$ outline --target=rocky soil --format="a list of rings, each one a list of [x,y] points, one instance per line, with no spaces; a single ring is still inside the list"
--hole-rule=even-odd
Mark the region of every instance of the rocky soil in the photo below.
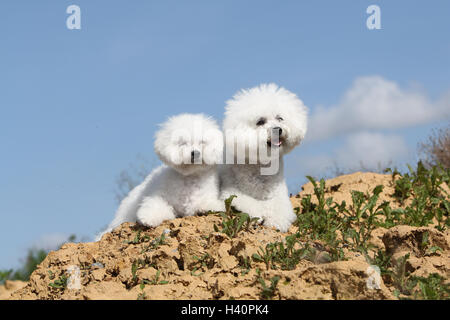
[[[11,289],[0,288],[0,299],[218,299],[264,299],[262,280],[269,287],[274,276],[280,278],[273,292],[273,299],[395,299],[393,284],[381,281],[376,287],[367,284],[373,272],[363,255],[353,252],[347,252],[348,261],[330,262],[320,251],[321,245],[317,242],[318,254],[312,261],[302,259],[294,270],[268,269],[264,262],[255,262],[250,257],[269,242],[282,241],[287,235],[296,233],[296,227],[292,226],[288,233],[284,234],[273,229],[258,225],[239,233],[237,237],[231,239],[226,234],[214,231],[214,224],[219,225],[222,219],[215,215],[182,218],[167,221],[158,227],[151,229],[128,223],[123,224],[111,233],[105,234],[100,242],[64,244],[58,251],[51,252],[32,275],[30,281],[10,295]],[[426,276],[434,272],[450,279],[450,231],[440,232],[432,227],[397,226],[390,229],[377,228],[373,234],[373,243],[393,255],[394,260],[411,253],[406,268],[412,275]],[[338,201],[350,200],[350,190],[369,191],[379,184],[385,185],[379,201],[392,200],[391,176],[371,173],[355,173],[326,181],[327,192]],[[430,245],[443,249],[424,256],[421,246],[421,239],[427,231]],[[299,194],[290,198],[296,207],[303,196],[314,191],[308,182]],[[79,284],[73,275],[78,272]]]

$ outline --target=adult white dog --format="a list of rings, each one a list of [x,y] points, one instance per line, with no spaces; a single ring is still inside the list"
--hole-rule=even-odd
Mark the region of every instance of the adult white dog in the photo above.
[[[232,195],[238,196],[231,202],[235,208],[248,214],[252,217],[258,217],[263,219],[265,225],[275,227],[285,233],[296,218],[288,194],[283,172],[283,156],[299,145],[305,135],[307,128],[307,109],[299,98],[294,94],[274,84],[264,84],[254,88],[238,92],[232,99],[227,102],[223,126],[226,142],[227,163],[230,163],[230,151],[235,164],[222,166],[220,175],[221,181],[221,198],[225,199]],[[244,158],[244,164],[235,163],[239,157]],[[276,170],[268,170],[271,166]]]
[[[182,114],[170,118],[162,126],[155,136],[154,150],[164,164],[149,174],[143,182],[132,190],[122,201],[113,220],[105,231],[97,236],[96,240],[100,239],[103,234],[112,230],[124,222],[138,222],[146,226],[154,227],[165,221],[176,217],[189,216],[199,212],[214,211],[224,211],[223,201],[219,200],[219,180],[216,165],[222,162],[223,146],[223,135],[215,121],[211,118],[201,114]]]

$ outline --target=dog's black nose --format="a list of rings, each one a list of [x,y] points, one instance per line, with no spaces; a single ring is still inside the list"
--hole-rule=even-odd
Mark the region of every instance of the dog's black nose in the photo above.
[[[279,136],[283,135],[282,134],[282,129],[279,127],[274,127],[273,129],[272,127],[272,132],[274,133],[278,133]]]
[[[192,152],[191,150],[191,161],[193,164],[194,160],[195,160],[199,158],[200,154],[201,153],[197,150],[193,150]]]

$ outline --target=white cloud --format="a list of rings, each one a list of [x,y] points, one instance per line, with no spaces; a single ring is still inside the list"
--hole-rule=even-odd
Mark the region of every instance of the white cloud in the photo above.
[[[368,168],[376,168],[379,166],[383,167],[394,161],[404,160],[408,156],[409,152],[408,148],[402,136],[378,133],[360,132],[362,133],[352,134],[347,137],[344,147],[335,151],[336,157],[336,161],[341,167],[350,168],[358,167],[362,164]]]
[[[342,145],[337,147],[326,154],[311,156],[304,156],[300,157],[297,163],[301,164],[304,174],[316,176],[323,176],[330,170],[336,167],[342,169],[358,169],[362,167],[369,169],[383,168],[392,164],[401,163],[408,161],[411,154],[403,137],[399,135],[367,132],[361,132],[348,135]]]
[[[398,84],[378,76],[357,77],[350,89],[345,93],[340,103],[327,108],[319,107],[311,114],[307,140],[322,140],[339,135],[366,130],[392,129],[413,126],[432,122],[450,114],[450,94],[444,95],[436,102],[431,102],[425,94],[417,90],[407,90],[400,88]]]

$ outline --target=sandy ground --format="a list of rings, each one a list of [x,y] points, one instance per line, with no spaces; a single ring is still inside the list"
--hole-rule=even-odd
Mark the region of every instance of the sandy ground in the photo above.
[[[294,270],[267,270],[264,263],[251,262],[251,268],[247,270],[245,261],[268,243],[282,240],[286,235],[295,233],[296,227],[292,227],[286,234],[258,225],[232,239],[222,233],[214,232],[214,224],[220,224],[220,217],[210,215],[183,218],[167,221],[155,229],[147,229],[127,222],[105,236],[98,242],[73,244],[65,244],[60,250],[51,252],[32,275],[28,284],[22,288],[10,289],[0,288],[0,297],[15,299],[135,299],[139,298],[152,299],[260,299],[262,286],[258,280],[261,276],[269,287],[271,277],[280,276],[274,299],[394,299],[393,284],[380,282],[378,288],[368,287],[367,282],[372,272],[366,259],[361,254],[349,253],[349,261],[329,262],[319,258],[313,262],[302,260]],[[411,257],[406,268],[414,274],[424,276],[434,272],[450,278],[450,232],[442,233],[433,228],[398,226],[388,230],[380,228],[374,231],[374,244],[392,253],[394,258],[402,256],[409,252]],[[338,201],[351,201],[349,190],[370,191],[379,183],[386,187],[379,199],[392,201],[391,176],[371,173],[356,173],[327,180],[327,192]],[[424,232],[428,232],[431,244],[442,248],[443,252],[425,256],[421,253],[419,240]],[[67,288],[58,288],[58,278],[70,274],[71,270],[79,273],[79,277],[72,277]],[[302,196],[313,191],[310,183],[302,187],[302,193],[291,198],[293,205],[297,206]],[[165,239],[164,244],[157,246],[151,244],[164,233]],[[140,241],[132,242],[140,231]],[[79,283],[71,281],[79,278]],[[257,268],[262,271],[258,276]],[[145,280],[145,286],[140,285]],[[10,296],[11,291],[16,291]]]
[[[10,297],[12,293],[22,288],[27,285],[27,283],[22,281],[7,281],[9,280],[5,281],[5,284],[0,286],[0,300],[6,300]]]

